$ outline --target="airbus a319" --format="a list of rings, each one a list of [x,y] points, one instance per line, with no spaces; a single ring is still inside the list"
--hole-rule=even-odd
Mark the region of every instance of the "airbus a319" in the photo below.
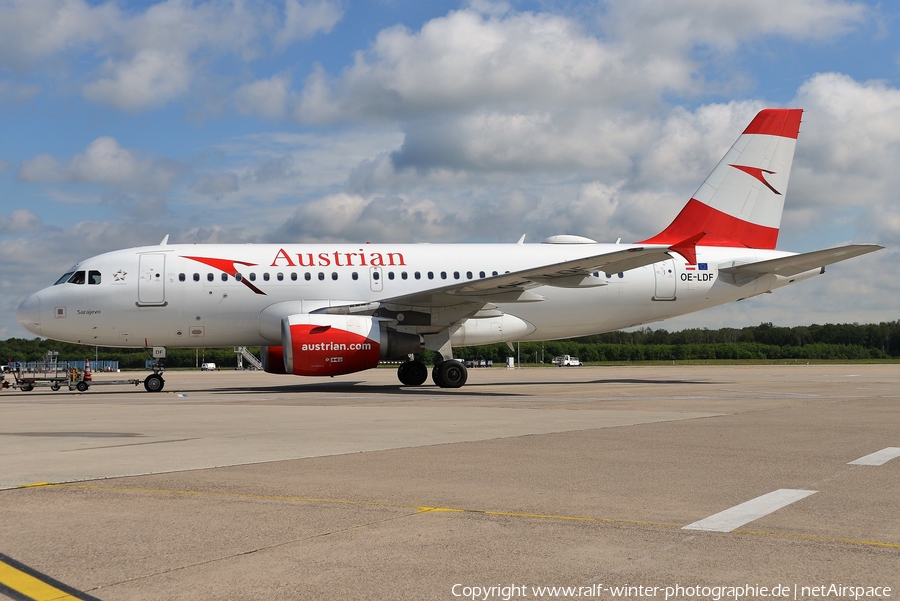
[[[411,356],[425,348],[438,352],[442,359],[430,370],[433,383],[444,388],[461,388],[468,378],[465,366],[453,358],[453,347],[520,341],[541,341],[594,334],[654,322],[762,294],[824,273],[824,266],[883,248],[872,244],[857,244],[800,254],[775,249],[802,111],[798,109],[769,109],[760,111],[669,226],[650,238],[631,244],[606,244],[574,235],[553,236],[538,244],[401,244],[283,244],[279,245],[167,244],[119,250],[83,260],[68,270],[54,285],[28,296],[17,309],[17,321],[28,331],[47,338],[90,345],[143,348],[260,346],[266,372],[307,376],[336,376],[373,368],[384,359],[407,358],[397,370],[403,385],[420,386],[428,379],[428,367]],[[161,391],[165,382],[160,368],[144,381],[147,391]]]

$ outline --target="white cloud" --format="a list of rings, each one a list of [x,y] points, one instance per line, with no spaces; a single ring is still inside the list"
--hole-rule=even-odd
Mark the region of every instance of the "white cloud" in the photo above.
[[[109,104],[123,111],[137,111],[163,105],[170,101],[183,95],[188,92],[192,75],[192,68],[186,55],[182,53],[147,49],[141,51],[129,60],[121,61],[108,60],[101,70],[108,76],[83,86],[86,99],[101,103]]]
[[[900,243],[900,209],[894,199],[900,184],[900,172],[896,167],[900,162],[900,90],[881,81],[858,82],[845,75],[834,73],[816,74],[804,83],[798,91],[796,104],[806,108],[791,181],[791,190],[786,209],[804,211],[812,220],[804,224],[807,228],[824,227],[840,213],[856,208],[855,228],[860,238],[896,245]]]
[[[323,0],[302,3],[297,0],[285,0],[285,19],[283,28],[276,34],[275,41],[278,46],[283,48],[298,40],[309,39],[319,32],[328,33],[343,16],[343,12],[337,3]]]
[[[28,209],[16,209],[11,214],[0,216],[0,235],[17,234],[37,232],[43,230],[45,226],[37,215]]]
[[[49,154],[42,154],[22,162],[18,172],[18,178],[23,181],[42,183],[72,182],[98,184],[136,190],[167,190],[184,174],[184,168],[175,162],[163,159],[145,157],[136,151],[122,148],[114,138],[105,135],[90,143],[83,152],[77,154],[64,165]]]
[[[285,117],[290,93],[290,78],[284,75],[278,75],[268,79],[258,80],[242,86],[235,91],[234,99],[238,111],[244,114],[257,113],[264,117],[271,119],[279,119]]]
[[[88,100],[132,112],[158,107],[189,94],[206,79],[215,79],[215,62],[222,57],[236,57],[245,64],[269,52],[282,52],[295,41],[310,39],[316,34],[329,32],[344,14],[338,4],[327,0],[300,1],[288,0],[283,9],[274,1],[213,0],[190,2],[171,0],[153,3],[143,11],[121,11],[113,0],[94,6],[84,0],[8,0],[0,4],[0,67],[22,72],[48,65],[52,67],[39,72],[64,77],[71,73],[64,65],[76,57],[85,65],[100,61],[90,80],[82,85],[83,94]],[[34,86],[19,86],[14,97],[36,93]],[[0,85],[0,100],[9,95]]]
[[[239,187],[239,178],[237,174],[232,172],[209,174],[202,175],[191,184],[191,188],[203,195],[210,196],[218,200],[227,194],[238,191]]]
[[[64,179],[60,169],[60,164],[53,156],[47,153],[43,153],[31,159],[23,161],[18,170],[17,176],[21,181],[30,182],[47,183],[61,181]]]
[[[845,33],[871,17],[871,10],[864,3],[841,0],[757,0],[751,3],[722,1],[710,2],[706,0],[630,0],[626,2],[606,2],[607,14],[602,23],[612,36],[622,41],[636,51],[643,47],[648,52],[682,52],[696,46],[707,45],[722,51],[734,51],[739,43],[774,35],[795,39],[826,40]]]
[[[23,70],[46,58],[71,49],[78,49],[101,42],[108,37],[122,17],[114,2],[93,6],[83,0],[6,0],[0,8],[0,67]]]
[[[407,121],[427,116],[504,113],[511,117],[550,111],[555,118],[572,109],[603,106],[607,109],[659,104],[662,94],[698,95],[705,91],[701,62],[693,55],[698,48],[726,53],[734,51],[739,43],[770,35],[799,39],[824,39],[841,34],[867,19],[870,11],[864,5],[836,0],[765,0],[753,3],[709,2],[702,0],[639,0],[635,2],[608,2],[596,22],[605,35],[597,36],[574,19],[547,13],[518,13],[480,3],[426,22],[418,32],[399,26],[382,30],[368,50],[356,53],[355,60],[336,77],[330,79],[319,68],[310,75],[293,113],[300,122],[325,123],[343,120],[396,119]]]

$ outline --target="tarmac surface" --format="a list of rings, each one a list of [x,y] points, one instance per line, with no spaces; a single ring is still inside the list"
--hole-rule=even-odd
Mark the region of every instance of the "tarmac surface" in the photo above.
[[[165,391],[153,394],[132,386],[95,386],[83,394],[39,388],[31,392],[0,391],[0,597],[51,599],[57,590],[85,599],[534,599],[538,598],[745,599],[777,598],[892,599],[900,597],[900,368],[895,365],[780,366],[469,369],[469,383],[460,390],[400,386],[391,368],[325,380],[247,372],[167,372]],[[94,380],[124,377],[99,373]]]

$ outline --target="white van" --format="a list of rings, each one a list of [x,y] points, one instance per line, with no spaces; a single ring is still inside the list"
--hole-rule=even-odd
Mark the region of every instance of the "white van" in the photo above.
[[[202,363],[201,366],[201,371],[215,371],[216,369],[216,364],[211,362],[209,363]]]

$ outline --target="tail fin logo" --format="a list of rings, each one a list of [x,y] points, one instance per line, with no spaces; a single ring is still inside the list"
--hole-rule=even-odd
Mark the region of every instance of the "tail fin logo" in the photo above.
[[[732,167],[744,172],[758,180],[770,190],[777,195],[781,195],[782,194],[766,181],[764,174],[775,174],[776,172],[755,167],[732,164],[728,165]]]

